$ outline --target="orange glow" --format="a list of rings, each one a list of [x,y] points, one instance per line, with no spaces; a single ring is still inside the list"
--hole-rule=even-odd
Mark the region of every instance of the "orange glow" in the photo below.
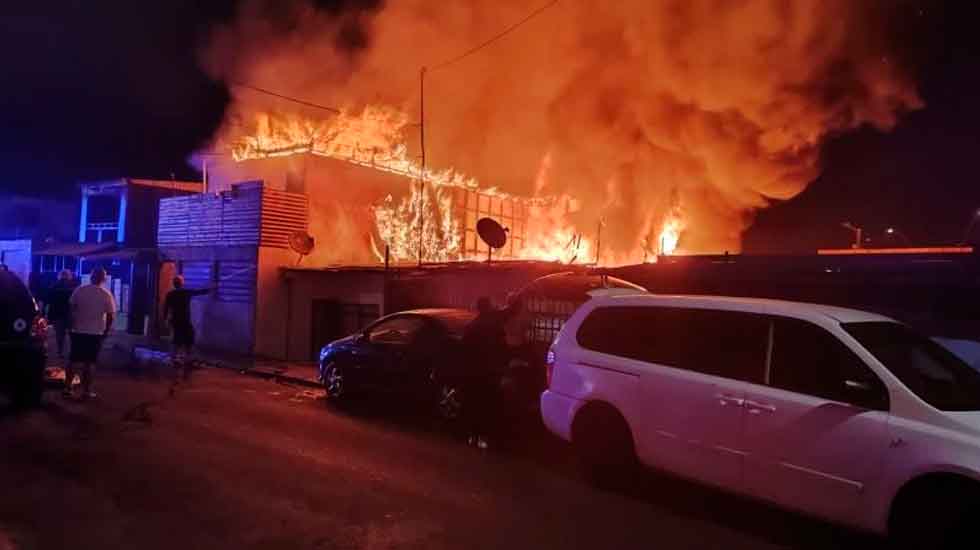
[[[668,217],[665,221],[659,234],[659,255],[673,255],[677,250],[684,224],[678,212],[674,211]]]
[[[829,138],[866,126],[889,132],[903,113],[923,107],[909,69],[894,52],[892,21],[902,21],[902,3],[825,0],[719,2],[715,0],[568,2],[470,56],[443,65],[528,13],[528,0],[474,0],[433,8],[432,0],[399,0],[368,10],[321,10],[306,2],[244,2],[233,18],[210,34],[201,53],[201,65],[216,82],[230,83],[233,96],[217,139],[229,143],[238,161],[300,154],[325,156],[406,178],[402,188],[369,189],[321,220],[323,261],[372,261],[368,248],[391,250],[394,262],[416,260],[420,228],[427,261],[448,261],[480,257],[470,214],[499,216],[508,224],[516,217],[459,205],[457,188],[521,201],[522,222],[512,231],[512,246],[498,256],[608,265],[635,263],[676,253],[712,254],[741,251],[742,235],[760,210],[795,197],[821,174],[822,149]],[[333,189],[304,188],[312,201],[331,202],[342,185],[356,185],[357,170],[340,170]],[[426,150],[430,169],[422,173],[417,122],[426,119]],[[302,167],[291,159],[270,166]],[[312,106],[340,109],[335,116]],[[272,94],[249,88],[267,86]],[[247,165],[236,176],[248,178]]]
[[[371,230],[373,251],[379,261],[383,260],[386,244],[394,262],[409,262],[417,259],[421,225],[421,238],[425,262],[440,262],[484,259],[483,254],[468,258],[462,251],[463,219],[452,199],[451,188],[478,190],[481,194],[508,198],[526,205],[529,212],[525,242],[512,258],[570,263],[592,263],[596,261],[595,235],[585,235],[575,229],[568,216],[581,210],[581,202],[568,195],[556,196],[519,197],[481,186],[475,179],[455,170],[422,170],[421,165],[409,157],[408,149],[403,140],[403,131],[408,124],[406,116],[389,107],[369,106],[358,114],[342,113],[325,122],[282,114],[261,113],[255,117],[254,131],[231,139],[232,156],[237,162],[306,153],[327,157],[411,178],[407,194],[399,198],[389,195],[372,207],[376,224]],[[671,253],[676,248],[682,223],[673,213],[660,232],[664,253]],[[550,159],[546,154],[535,187],[540,190],[544,186]]]

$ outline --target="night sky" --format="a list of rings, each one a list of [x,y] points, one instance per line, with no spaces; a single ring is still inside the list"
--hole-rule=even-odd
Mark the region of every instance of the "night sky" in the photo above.
[[[193,178],[197,175],[184,164],[188,154],[206,141],[220,122],[230,94],[225,84],[210,80],[199,68],[197,54],[210,28],[234,16],[236,0],[140,2],[107,1],[44,2],[0,15],[1,82],[0,92],[0,189],[8,193],[59,198],[74,198],[76,180],[124,176]],[[980,151],[980,68],[977,32],[967,2],[905,2],[910,19],[903,23],[903,56],[913,62],[926,108],[904,116],[896,130],[886,134],[868,129],[836,137],[825,150],[823,175],[799,197],[761,212],[745,240],[746,252],[807,252],[822,246],[845,245],[852,236],[838,225],[847,220],[864,227],[877,244],[887,243],[884,228],[894,225],[914,243],[951,243],[960,240],[972,212],[980,206],[980,189],[976,174]],[[328,8],[339,9],[357,0],[320,2]],[[980,241],[979,223],[974,239]]]

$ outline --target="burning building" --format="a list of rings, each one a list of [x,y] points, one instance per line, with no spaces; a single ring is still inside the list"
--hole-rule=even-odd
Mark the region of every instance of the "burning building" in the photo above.
[[[318,242],[328,243],[309,258],[314,265],[383,263],[387,255],[393,263],[462,261],[487,257],[488,250],[476,233],[476,221],[491,216],[509,230],[508,243],[495,254],[501,259],[526,259],[586,263],[596,261],[592,247],[593,235],[586,236],[573,230],[563,219],[582,207],[569,196],[521,196],[482,186],[474,179],[452,170],[430,170],[408,157],[404,134],[405,118],[390,109],[368,108],[358,115],[337,114],[327,122],[315,122],[294,116],[261,114],[252,124],[243,125],[218,147],[227,153],[205,156],[210,190],[229,189],[236,181],[261,179],[268,187],[310,196],[311,233]]]
[[[304,268],[398,265],[483,259],[487,251],[474,234],[477,219],[490,216],[509,229],[509,243],[500,258],[609,266],[650,262],[667,253],[737,253],[754,213],[775,201],[792,199],[820,174],[820,149],[830,137],[868,124],[883,131],[894,127],[901,113],[922,105],[888,31],[895,6],[836,0],[717,2],[709,0],[624,1],[614,4],[570,3],[550,8],[508,36],[498,34],[527,13],[526,1],[471,2],[436,9],[426,0],[368,3],[375,7],[319,11],[312,2],[246,1],[232,22],[216,30],[202,53],[202,62],[215,79],[229,83],[233,99],[212,144],[194,163],[205,169],[209,189],[232,197],[237,181],[262,181],[262,192],[306,198],[307,225],[317,245],[301,262]],[[284,286],[298,259],[285,255],[277,267]],[[492,47],[473,49],[473,44],[494,36]],[[259,252],[257,281],[267,277]],[[382,313],[385,300],[370,300]]]
[[[612,6],[584,3],[554,6],[487,48],[470,49],[528,14],[526,1],[473,2],[438,10],[425,0],[388,1],[373,8],[319,11],[312,3],[252,1],[245,4],[234,21],[215,32],[201,58],[213,76],[230,84],[234,99],[215,141],[241,162],[302,153],[351,162],[405,176],[402,194],[372,196],[375,249],[387,243],[398,261],[413,259],[411,236],[423,231],[423,255],[442,260],[466,258],[466,218],[448,189],[461,188],[518,200],[528,211],[522,246],[514,257],[598,263],[608,265],[640,263],[665,252],[736,253],[754,212],[775,201],[792,199],[820,174],[820,150],[829,137],[866,125],[890,130],[901,113],[921,104],[889,28],[902,6],[834,0],[719,2],[707,0],[624,1]],[[338,196],[331,186],[306,185],[313,203]],[[302,104],[256,91],[257,85],[307,101]],[[418,139],[421,122],[426,126],[424,144]],[[345,187],[343,195],[357,195],[359,190]]]

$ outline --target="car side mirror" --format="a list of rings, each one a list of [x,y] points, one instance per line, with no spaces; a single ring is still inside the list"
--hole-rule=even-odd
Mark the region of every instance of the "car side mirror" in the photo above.
[[[886,396],[882,394],[882,389],[871,383],[864,381],[848,379],[844,381],[844,391],[848,401],[854,404],[865,408],[879,410],[887,410],[888,406],[888,400]]]
[[[866,394],[870,393],[873,389],[871,385],[866,382],[859,381],[855,380],[845,380],[844,383],[845,389],[848,393],[857,394]]]

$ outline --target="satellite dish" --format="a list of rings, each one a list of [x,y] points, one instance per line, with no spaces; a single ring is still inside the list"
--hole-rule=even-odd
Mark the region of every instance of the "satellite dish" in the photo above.
[[[499,249],[504,247],[507,241],[507,229],[502,226],[496,221],[489,217],[485,217],[478,220],[476,225],[476,229],[482,241],[488,245],[488,263],[492,258],[492,253],[493,249]]]
[[[297,262],[297,266],[304,256],[309,254],[313,249],[315,245],[315,241],[313,237],[304,231],[295,231],[288,236],[288,243],[291,249],[299,254],[300,256]]]

